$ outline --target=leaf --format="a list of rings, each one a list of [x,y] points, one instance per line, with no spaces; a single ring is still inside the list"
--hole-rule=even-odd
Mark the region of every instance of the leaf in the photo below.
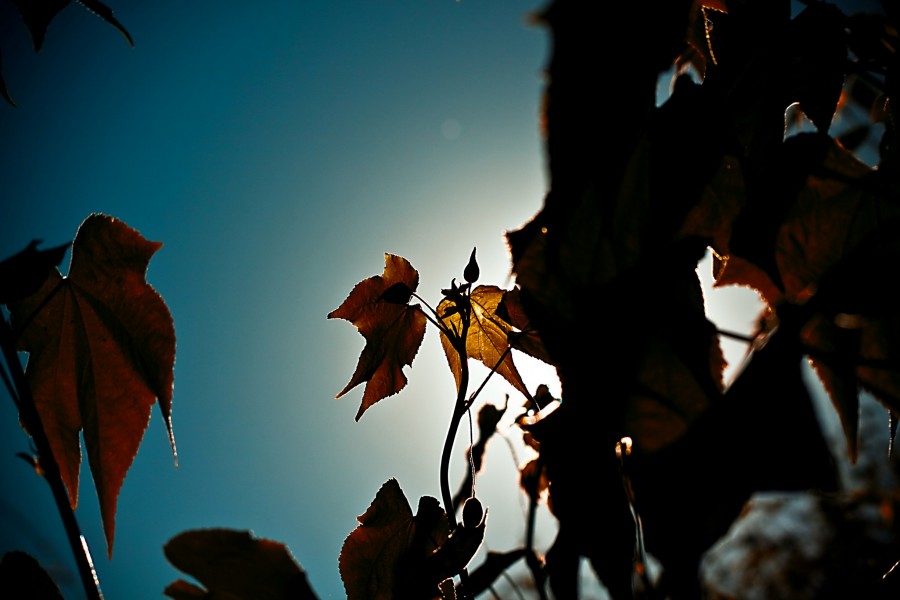
[[[131,36],[121,23],[113,16],[113,11],[107,6],[98,0],[76,0],[88,10],[98,16],[118,30],[126,39],[131,47],[135,46]]]
[[[449,538],[449,529],[446,515],[441,509],[436,499],[425,496],[420,501],[418,512],[414,517],[409,504],[396,479],[392,478],[383,484],[367,511],[358,518],[359,524],[344,541],[339,558],[339,567],[348,600],[370,600],[402,597],[413,588],[421,592],[424,587],[426,596],[411,596],[432,598],[438,595],[438,583],[445,578],[424,571],[423,562]]]
[[[496,314],[498,306],[503,298],[504,290],[496,286],[484,285],[472,289],[469,299],[471,303],[471,316],[466,341],[466,352],[468,357],[481,361],[487,368],[492,369],[499,364],[496,371],[527,398],[532,397],[516,368],[510,350],[508,335],[513,329],[511,325]],[[462,315],[454,309],[458,308],[454,300],[445,299],[438,305],[437,314],[446,325],[458,332],[462,331]],[[458,353],[454,349],[452,340],[442,332],[441,340],[450,368],[453,373],[458,390],[461,384],[461,365]]]
[[[0,57],[0,94],[8,103],[14,107],[17,106],[10,93],[3,75],[2,62],[2,57]],[[0,55],[2,55],[1,51]]]
[[[360,407],[355,418],[357,422],[367,409],[382,399],[398,392],[406,385],[407,379],[402,370],[403,366],[412,364],[425,333],[426,317],[418,305],[409,305],[397,302],[398,289],[402,289],[408,298],[418,287],[418,273],[405,258],[385,253],[385,266],[383,275],[370,277],[358,283],[339,307],[328,314],[327,318],[340,318],[352,322],[367,341],[360,356],[355,372],[346,386],[336,395],[338,399],[360,383],[367,382]]]
[[[750,270],[732,270],[732,256],[716,282],[717,287],[731,284],[755,286],[772,306],[785,301],[801,304],[809,300],[821,278],[883,223],[900,215],[897,204],[877,192],[878,174],[831,140],[814,134],[800,134],[785,141],[783,146],[784,160],[767,177],[773,183],[756,199],[759,208],[752,213],[745,213],[736,224],[730,250],[749,261]],[[750,274],[753,268],[761,270],[762,276]],[[757,282],[767,279],[775,284],[761,285]]]
[[[175,338],[173,321],[164,300],[144,279],[149,260],[162,244],[148,241],[124,223],[106,215],[92,214],[81,224],[74,240],[69,274],[65,278],[54,268],[36,293],[10,307],[12,323],[18,335],[18,349],[29,353],[25,376],[74,509],[77,504],[81,450],[78,432],[83,431],[88,460],[97,491],[110,557],[112,552],[117,496],[137,451],[150,417],[151,408],[158,399],[174,454],[177,458],[171,420]]]
[[[849,253],[819,281],[817,293],[807,305],[810,315],[799,334],[811,363],[834,403],[843,425],[851,460],[856,460],[860,390],[867,391],[893,411],[900,411],[900,323],[896,311],[900,296],[893,280],[883,276],[891,271],[900,259],[900,237],[896,233],[900,218],[884,225],[864,243]]]
[[[47,250],[36,250],[41,240],[33,240],[26,248],[14,255],[0,262],[0,304],[7,304],[20,301],[36,292],[46,279],[51,270],[59,265],[71,244],[67,243]]]
[[[548,364],[553,364],[552,359],[547,351],[539,334],[532,326],[522,301],[522,296],[520,288],[516,287],[511,290],[505,291],[502,299],[496,309],[496,314],[499,318],[513,326],[516,331],[508,331],[508,340],[512,347]]]
[[[43,44],[47,28],[51,22],[62,9],[68,6],[70,0],[13,0],[31,34],[34,50],[39,51]]]
[[[31,34],[34,50],[39,51],[43,44],[48,26],[58,14],[62,10],[70,4],[70,0],[13,0]],[[132,37],[124,27],[113,15],[113,11],[107,6],[98,0],[77,0],[81,5],[117,29],[126,39],[130,45],[134,46]]]
[[[691,329],[692,340],[699,346],[704,346],[708,361],[699,366],[708,368],[709,373],[700,373],[688,366],[678,352],[679,348],[668,338],[652,338],[648,340],[644,355],[644,359],[638,368],[635,390],[628,399],[625,408],[625,429],[639,447],[650,453],[676,441],[687,432],[689,428],[720,396],[724,387],[721,377],[725,362],[711,325],[705,331],[697,326]],[[686,356],[699,355],[697,351]]]
[[[5,553],[0,561],[0,596],[22,600],[64,600],[57,584],[35,558],[22,551],[11,551]]]
[[[822,2],[807,6],[791,23],[789,40],[792,52],[790,79],[792,89],[801,108],[820,132],[827,133],[836,110],[843,86],[847,57],[847,42],[845,30],[845,17],[834,4]]]
[[[206,587],[206,591],[184,580],[179,580],[169,585],[164,593],[175,600],[198,598],[213,600],[316,600],[317,596],[308,583],[306,573],[295,560],[285,545],[271,540],[254,537],[251,532],[226,529],[201,529],[186,531],[169,540],[164,547],[165,556],[174,566],[195,578]]]

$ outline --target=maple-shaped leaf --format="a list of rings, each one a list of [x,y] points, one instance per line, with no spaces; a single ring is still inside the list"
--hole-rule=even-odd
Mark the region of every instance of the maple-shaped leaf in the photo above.
[[[69,274],[64,278],[54,267],[36,293],[9,307],[19,350],[30,353],[25,371],[29,387],[73,507],[77,506],[81,447],[78,433],[83,432],[90,467],[98,496],[110,556],[112,552],[117,498],[127,472],[135,456],[149,422],[152,405],[158,400],[175,454],[171,417],[175,344],[174,323],[163,298],[144,280],[150,258],[163,244],[147,240],[126,224],[108,216],[93,213],[80,225],[73,243]]]
[[[405,258],[385,253],[384,275],[370,277],[358,283],[339,307],[328,314],[328,318],[340,318],[352,322],[367,341],[360,356],[355,372],[346,386],[336,395],[338,399],[357,385],[367,382],[360,407],[355,418],[357,422],[367,409],[382,399],[398,392],[406,385],[407,379],[402,370],[404,366],[412,364],[424,337],[427,318],[419,306],[405,304],[418,286],[418,273]]]
[[[488,369],[494,369],[527,398],[531,396],[514,363],[510,348],[509,335],[514,327],[497,314],[497,309],[504,296],[504,290],[496,286],[482,285],[472,290],[468,298],[471,305],[470,321],[465,342],[467,357],[481,361]],[[445,325],[460,334],[463,328],[462,315],[454,299],[446,298],[437,306],[437,313]],[[458,389],[461,384],[461,362],[452,339],[442,331],[441,341]]]
[[[754,196],[759,209],[745,213],[736,221],[730,249],[736,256],[731,256],[717,278],[715,286],[749,285],[759,289],[771,306],[786,301],[800,305],[809,299],[820,279],[849,252],[859,245],[877,227],[900,214],[896,203],[871,190],[876,189],[878,174],[832,140],[815,134],[799,134],[785,141],[781,150],[785,156],[767,176],[772,182],[771,193]],[[739,270],[737,257],[746,259]]]
[[[177,580],[165,588],[165,595],[176,600],[204,599],[243,600],[316,600],[317,596],[309,585],[306,574],[285,545],[275,541],[255,537],[252,532],[218,528],[185,531],[168,541],[164,547],[165,557],[176,567],[199,581],[206,590],[184,580]]]
[[[426,496],[421,499],[418,512],[415,517],[397,480],[392,478],[383,484],[367,511],[357,519],[359,524],[344,541],[339,558],[339,567],[348,600],[362,600],[389,599],[402,596],[400,590],[409,589],[409,579],[415,575],[423,560],[429,556],[449,538],[449,527],[446,515],[441,509],[436,499]],[[426,580],[428,598],[437,596],[437,580]]]

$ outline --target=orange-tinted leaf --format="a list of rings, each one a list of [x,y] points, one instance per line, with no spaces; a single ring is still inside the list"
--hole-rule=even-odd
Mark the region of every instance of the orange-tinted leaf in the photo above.
[[[470,293],[471,309],[470,323],[466,340],[467,357],[481,361],[487,368],[492,369],[500,362],[497,373],[503,376],[507,381],[528,398],[530,394],[514,364],[512,354],[508,351],[510,347],[508,335],[514,328],[496,314],[498,306],[503,298],[504,290],[496,286],[478,286]],[[446,325],[457,331],[462,332],[462,315],[452,309],[456,308],[453,300],[445,299],[438,305],[437,313]],[[461,362],[450,338],[442,332],[441,339],[446,356],[458,388],[461,382]]]
[[[149,422],[151,408],[158,399],[175,453],[171,419],[175,339],[173,320],[163,299],[144,279],[149,260],[162,244],[144,239],[136,230],[111,217],[93,214],[81,224],[73,244],[69,274],[65,278],[54,268],[36,293],[20,302],[10,306],[12,322],[19,336],[18,349],[29,353],[26,374],[33,398],[74,508],[77,503],[81,451],[79,437],[82,428],[90,467],[97,491],[110,555],[112,551],[117,496]]]
[[[367,341],[360,356],[355,372],[346,386],[335,396],[340,397],[359,384],[367,381],[356,421],[370,407],[382,399],[398,392],[406,385],[407,379],[402,370],[403,366],[412,364],[425,333],[426,317],[418,305],[408,305],[397,301],[403,294],[407,298],[416,290],[418,283],[418,273],[405,258],[385,253],[385,266],[383,275],[370,277],[357,284],[339,307],[328,314],[328,318],[340,318],[352,322]]]
[[[299,600],[315,600],[317,596],[310,587],[305,572],[295,560],[285,545],[271,540],[254,537],[251,532],[226,529],[203,529],[183,532],[170,540],[164,547],[165,556],[174,566],[198,580],[207,591],[181,579],[171,584],[165,590],[166,595],[177,600],[199,598],[210,600],[218,599]]]
[[[546,470],[542,460],[538,456],[526,463],[520,468],[519,485],[529,498],[536,500],[540,499],[548,489],[549,483]]]
[[[437,596],[438,583],[447,577],[434,572],[426,562],[449,538],[448,519],[435,498],[421,497],[417,514],[413,516],[410,506],[397,481],[390,478],[379,490],[366,512],[358,518],[359,524],[345,539],[339,558],[339,567],[348,600],[386,600],[396,597],[414,597],[431,598]]]

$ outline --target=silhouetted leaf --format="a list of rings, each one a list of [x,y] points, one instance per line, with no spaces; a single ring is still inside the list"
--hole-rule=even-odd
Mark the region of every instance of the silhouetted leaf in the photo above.
[[[473,289],[470,294],[471,310],[470,324],[466,338],[466,351],[468,357],[481,361],[487,368],[492,369],[499,363],[497,373],[501,375],[514,387],[530,399],[530,394],[513,361],[508,336],[513,327],[495,313],[505,291],[496,286],[483,285]],[[462,318],[454,301],[450,299],[444,299],[437,307],[438,315],[446,325],[458,332],[462,332]],[[450,338],[442,332],[441,339],[446,356],[459,388],[461,373],[461,362]]]
[[[70,0],[13,0],[31,34],[34,50],[39,51],[43,44],[47,28],[50,23],[60,11],[68,5]]]
[[[63,597],[57,585],[39,562],[27,553],[20,551],[11,551],[4,554],[0,563],[0,596],[11,599],[20,600],[63,600]]]
[[[425,333],[426,318],[418,305],[408,305],[395,302],[401,296],[395,292],[400,288],[403,295],[414,293],[418,285],[418,273],[405,258],[385,253],[385,266],[383,275],[370,277],[358,283],[339,307],[328,314],[328,318],[340,318],[352,322],[367,341],[360,356],[355,372],[346,386],[337,395],[338,399],[360,383],[367,382],[361,404],[356,416],[357,421],[367,409],[382,399],[398,392],[406,385],[407,379],[402,370],[403,366],[412,364]]]
[[[3,76],[2,59],[2,51],[0,51],[0,93],[6,101],[14,107],[17,105],[11,96],[4,78]]]
[[[208,600],[316,600],[317,596],[308,583],[306,574],[284,544],[267,539],[255,538],[251,532],[226,529],[202,529],[183,532],[168,541],[164,547],[165,556],[174,566],[198,580],[207,590],[183,580],[176,580],[165,589],[165,595],[176,600],[187,600],[198,598]]]
[[[514,330],[509,331],[507,335],[509,342],[512,347],[548,364],[552,364],[552,360],[543,343],[538,332],[533,328],[522,303],[521,290],[517,287],[503,292],[503,297],[494,313],[502,320],[513,326]]]
[[[339,558],[339,567],[348,600],[370,600],[400,597],[399,590],[408,589],[408,579],[421,574],[421,562],[448,539],[449,531],[446,517],[434,498],[423,497],[418,515],[414,516],[408,502],[397,481],[393,478],[384,483],[366,512],[358,518],[359,524],[344,541]],[[426,577],[426,587],[430,586],[428,598],[437,596],[437,580],[431,581]]]
[[[840,98],[846,69],[847,51],[844,16],[833,3],[817,2],[808,6],[792,20],[789,37],[791,45],[790,84],[802,109],[821,133],[828,131]]]
[[[18,253],[0,262],[0,304],[7,304],[19,301],[36,292],[46,279],[51,270],[59,265],[71,244],[67,243],[47,250],[37,250],[40,240],[33,240],[27,247]]]
[[[706,377],[699,377],[684,363],[671,343],[665,339],[655,338],[648,340],[643,360],[639,366],[635,390],[627,400],[625,416],[625,429],[641,448],[648,451],[655,451],[679,439],[696,419],[707,409],[724,387],[721,378],[725,362],[713,331],[708,330],[704,332],[698,328],[695,332],[695,339],[698,343],[704,339],[708,342],[708,363],[709,372]],[[705,385],[710,381],[715,381],[718,387],[714,392]]]
[[[90,466],[97,492],[110,556],[112,552],[117,496],[149,421],[152,406],[158,399],[174,454],[175,446],[171,421],[171,409],[175,347],[174,326],[166,304],[144,278],[151,257],[163,244],[145,240],[136,230],[109,216],[92,214],[80,225],[74,241],[68,277],[53,268],[37,292],[10,307],[12,323],[18,335],[18,349],[29,353],[25,376],[73,506],[77,504],[81,450],[79,436],[82,428]]]
[[[107,6],[98,0],[76,0],[91,12],[95,14],[114,27],[123,35],[131,46],[134,46],[133,39],[126,29],[122,25],[113,15],[113,11]]]

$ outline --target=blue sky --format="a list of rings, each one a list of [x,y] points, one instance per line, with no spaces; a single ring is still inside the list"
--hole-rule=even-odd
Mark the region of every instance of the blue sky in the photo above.
[[[108,4],[136,41],[133,49],[117,31],[73,2],[49,26],[44,47],[37,54],[10,1],[0,4],[3,73],[18,108],[0,104],[1,257],[9,256],[37,238],[47,247],[71,240],[80,222],[94,211],[117,217],[163,246],[151,260],[147,279],[162,294],[174,318],[177,340],[173,418],[180,465],[175,469],[158,409],[120,494],[113,559],[108,561],[89,469],[83,465],[78,518],[91,547],[104,593],[109,600],[161,598],[163,587],[181,575],[164,558],[162,544],[183,530],[207,527],[243,528],[287,544],[322,598],[343,598],[337,560],[342,542],[384,481],[395,476],[414,507],[419,495],[439,496],[438,466],[454,390],[436,332],[428,331],[405,391],[378,404],[355,423],[362,387],[335,399],[351,376],[364,340],[348,322],[326,320],[357,281],[382,271],[385,251],[404,256],[421,272],[420,293],[435,304],[452,277],[460,277],[472,247],[477,247],[483,282],[509,286],[509,263],[502,233],[523,224],[540,208],[546,185],[538,118],[549,34],[525,20],[542,3],[455,0],[301,2],[274,0],[263,3],[110,0]],[[14,453],[29,450],[11,399],[0,400],[0,551],[19,548],[36,556],[61,584],[68,599],[83,597],[48,488]],[[516,457],[500,439],[489,446],[488,469],[478,486],[490,511],[489,546],[502,551],[521,543],[525,525],[515,472]],[[459,458],[468,441],[464,426],[451,472],[461,481],[466,467]],[[501,382],[486,388],[484,399],[499,403],[511,389]],[[549,380],[546,371],[523,368],[530,388]]]

